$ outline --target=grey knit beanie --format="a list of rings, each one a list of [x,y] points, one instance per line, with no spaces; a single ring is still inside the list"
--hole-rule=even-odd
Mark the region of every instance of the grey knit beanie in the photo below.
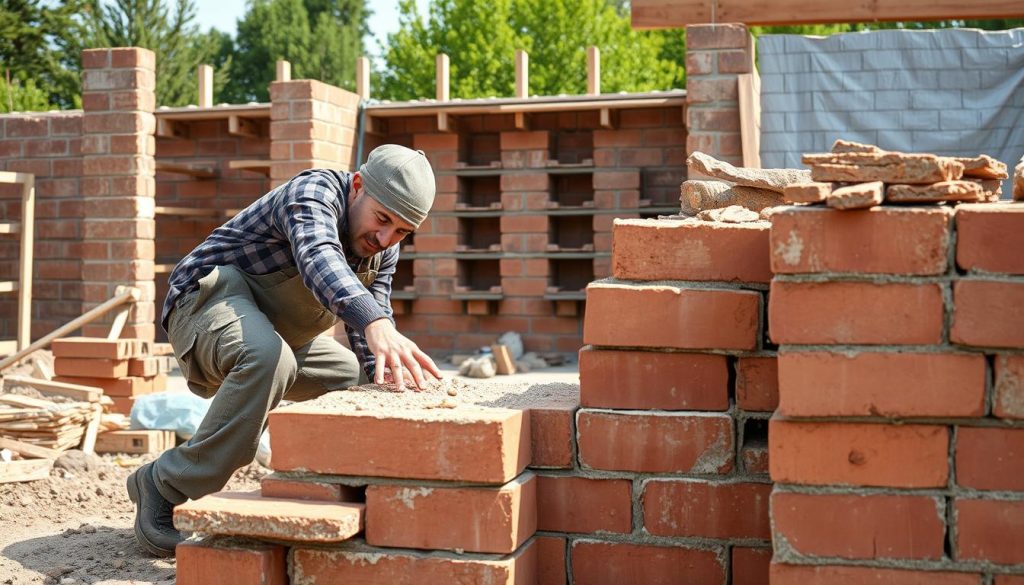
[[[371,151],[366,162],[359,168],[366,193],[387,209],[405,221],[417,227],[422,223],[431,207],[435,196],[435,178],[431,167],[424,153],[420,150],[414,150],[395,144],[385,144]]]

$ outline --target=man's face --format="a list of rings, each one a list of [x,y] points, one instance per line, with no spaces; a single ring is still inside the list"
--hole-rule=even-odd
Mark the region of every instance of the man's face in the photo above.
[[[355,190],[348,209],[348,247],[359,257],[369,257],[400,242],[404,237],[414,231],[415,227],[389,211],[365,192],[360,181],[356,180],[353,186]]]

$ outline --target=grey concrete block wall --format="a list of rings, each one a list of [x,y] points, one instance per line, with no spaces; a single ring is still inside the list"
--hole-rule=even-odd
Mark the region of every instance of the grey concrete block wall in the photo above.
[[[762,124],[761,151],[762,167],[799,167],[802,153],[828,150],[836,138],[872,143],[891,150],[970,156],[986,153],[1012,166],[1024,155],[1024,29],[990,32],[967,28],[925,31],[885,30],[816,37],[789,35],[760,36],[757,43],[758,67],[762,82]],[[1010,181],[1004,185],[1004,198],[1010,198]]]

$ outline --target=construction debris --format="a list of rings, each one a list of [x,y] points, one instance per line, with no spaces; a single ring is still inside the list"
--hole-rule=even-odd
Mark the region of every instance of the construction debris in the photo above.
[[[810,172],[800,169],[756,169],[740,167],[736,167],[726,162],[718,160],[702,152],[696,151],[688,157],[687,162],[688,169],[691,174],[695,172],[740,186],[763,189],[781,193],[786,186],[796,183],[810,182]]]
[[[1017,164],[1014,171],[1013,188],[1013,197],[1015,201],[1024,201],[1024,155]]]
[[[12,394],[0,394],[0,435],[33,445],[61,451],[81,445],[88,424],[95,412],[92,403],[82,402],[56,403],[51,401]]]

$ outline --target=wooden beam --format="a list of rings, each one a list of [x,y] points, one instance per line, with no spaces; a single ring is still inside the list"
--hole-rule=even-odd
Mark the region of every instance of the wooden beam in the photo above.
[[[516,49],[515,54],[515,97],[520,98],[524,98],[528,97],[529,89],[529,57],[527,52],[520,49]]]
[[[738,75],[738,86],[743,166],[750,168],[761,168],[760,151],[761,119],[760,96],[760,79],[756,72]]]
[[[189,135],[187,124],[178,121],[157,117],[157,123],[156,136],[161,138],[184,139],[188,139]]]
[[[370,98],[370,63],[368,57],[362,56],[357,59],[356,68],[356,92],[360,99],[365,100]]]
[[[154,211],[155,215],[183,216],[188,217],[219,218],[222,213],[220,209],[184,207],[164,206],[155,206]]]
[[[16,337],[19,351],[29,346],[31,342],[31,315],[33,272],[34,210],[36,193],[34,183],[34,175],[28,174],[22,186],[20,254],[19,259],[19,289],[17,313],[17,333]]]
[[[198,107],[203,108],[212,107],[213,103],[213,68],[208,65],[199,65],[198,70]]]
[[[228,118],[229,125],[228,130],[229,135],[251,138],[257,138],[262,137],[259,124],[255,120],[231,114]]]
[[[234,160],[228,161],[228,167],[233,170],[245,170],[264,174],[268,176],[270,175],[271,160],[263,160],[253,159],[251,160]]]
[[[291,65],[289,61],[282,59],[278,59],[276,62],[276,74],[275,81],[282,82],[291,80]]]
[[[61,454],[59,451],[27,443],[10,438],[0,437],[0,449],[8,449],[25,457],[39,458],[44,459],[55,459]]]
[[[436,56],[435,89],[435,97],[438,102],[447,102],[450,97],[450,63],[448,55],[441,53]],[[437,122],[438,130],[442,132],[447,132],[452,131],[449,118],[447,112],[438,112],[437,117]]]
[[[600,86],[600,79],[601,75],[600,64],[600,51],[598,47],[594,46],[590,46],[587,50],[587,94],[592,95],[598,95],[601,93]]]
[[[159,172],[165,172],[182,174],[198,178],[216,178],[217,174],[214,170],[207,168],[195,168],[185,165],[172,163],[161,161],[157,161],[155,165],[155,170]]]
[[[750,25],[781,25],[838,23],[884,21],[922,21],[964,19],[987,19],[1024,17],[1024,3],[1019,0],[992,0],[969,2],[961,0],[873,0],[866,2],[835,2],[816,0],[773,0],[769,3],[759,0],[632,0],[631,5],[632,28],[640,29],[679,28],[690,24],[739,23]]]

